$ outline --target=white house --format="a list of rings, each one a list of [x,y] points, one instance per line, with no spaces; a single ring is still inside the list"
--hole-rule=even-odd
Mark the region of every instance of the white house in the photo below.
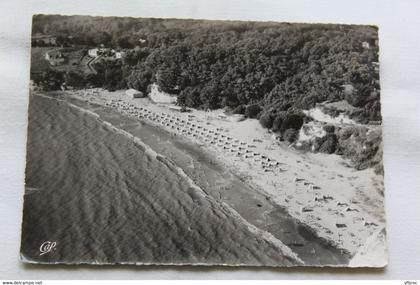
[[[98,48],[92,48],[94,49],[89,49],[88,54],[89,56],[93,57],[97,57],[98,55]]]
[[[131,88],[132,89],[128,89],[125,93],[127,93],[125,94],[133,98],[143,98],[144,96],[143,92],[139,91],[135,89]]]

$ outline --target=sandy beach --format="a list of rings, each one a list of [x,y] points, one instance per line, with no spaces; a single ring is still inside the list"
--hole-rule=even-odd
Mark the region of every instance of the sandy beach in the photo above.
[[[221,110],[209,112],[194,110],[190,113],[181,113],[173,109],[171,104],[155,104],[147,98],[133,99],[125,95],[124,91],[109,92],[101,90],[87,92],[67,91],[71,98],[117,110],[121,113],[160,128],[209,154],[216,164],[220,163],[253,189],[265,196],[274,204],[287,210],[289,215],[311,229],[319,238],[352,256],[366,250],[362,247],[368,239],[372,242],[373,237],[384,230],[384,220],[382,178],[374,174],[372,169],[357,171],[347,166],[341,157],[333,155],[302,153],[277,142],[274,137],[260,126],[257,120],[248,119],[240,122],[234,122],[223,116]],[[217,143],[212,144],[201,131],[198,126],[218,133],[233,140],[232,144],[236,141],[260,156],[260,160],[248,157],[246,153],[234,152]],[[190,135],[186,132],[181,134],[170,121],[177,118],[197,126]],[[372,255],[385,255],[384,239],[377,239],[376,250],[368,253]],[[172,117],[162,123],[152,113]],[[143,108],[145,116],[134,115],[134,108]],[[270,162],[262,164],[261,157],[269,158]],[[227,195],[221,192],[220,197]],[[183,165],[178,160],[177,165]],[[184,166],[184,170],[189,168]]]
[[[66,102],[39,96],[32,96],[30,110],[38,114],[29,124],[28,157],[23,232],[25,237],[22,241],[22,258],[28,262],[52,263],[139,264],[187,264],[224,265],[227,261],[245,265],[288,266],[302,264],[297,255],[281,242],[270,234],[253,226],[227,205],[219,202],[207,194],[178,167],[124,130],[102,120],[99,115]],[[57,240],[57,250],[55,255],[39,255],[38,246],[45,240]],[[119,120],[120,124],[130,126],[130,121]],[[56,202],[60,207],[49,207]]]
[[[25,214],[23,229],[32,238],[22,242],[23,258],[30,262],[89,263],[94,256],[99,264],[112,263],[122,259],[124,263],[151,264],[225,264],[221,261],[230,260],[233,264],[279,266],[302,265],[359,266],[365,259],[370,266],[377,256],[385,256],[382,183],[372,170],[357,171],[346,166],[341,158],[335,155],[301,153],[280,143],[255,120],[234,121],[223,115],[221,110],[210,112],[194,110],[188,113],[180,113],[173,104],[158,104],[147,98],[130,99],[123,90],[112,92],[97,89],[48,93],[32,95],[30,112],[44,112],[45,116],[30,122],[28,147],[41,150],[29,152],[28,160],[25,205],[38,214]],[[46,235],[71,243],[72,235],[90,236],[92,240],[82,245],[69,246],[53,260],[36,257],[35,245],[48,237]],[[121,242],[126,243],[127,251],[106,249],[96,243],[96,233],[102,233],[100,244],[107,247],[113,243],[119,243],[120,235],[102,227],[86,228],[91,223],[97,223],[96,219],[117,222],[116,228],[129,232]],[[170,259],[159,249],[142,244],[139,251],[128,254],[130,246],[128,237],[144,242],[171,244]],[[81,216],[78,221],[64,228],[62,233],[52,232],[53,226],[67,216]],[[76,195],[88,196],[93,205],[80,205],[81,200],[62,194],[77,185],[81,183]],[[48,212],[48,204],[55,199],[69,200],[58,213]],[[113,198],[117,201],[116,210],[104,214],[90,210],[105,205],[113,205]],[[159,237],[153,228],[157,227],[161,233],[171,231],[171,237]],[[167,218],[178,219],[179,213],[188,220],[168,222]],[[53,136],[48,145],[42,142],[42,136]],[[226,234],[232,237],[213,249]],[[194,244],[206,242],[209,247],[203,252],[203,247]],[[41,225],[31,220],[43,218],[46,223]],[[80,261],[80,251],[91,254]],[[73,124],[84,127],[79,135]],[[198,236],[192,233],[192,228],[201,228]],[[240,252],[243,247],[242,241],[247,244],[248,251]],[[34,185],[32,181],[43,181],[46,185]],[[76,170],[68,174],[62,172],[68,168]],[[138,193],[141,200],[131,200]],[[214,219],[227,219],[222,224]],[[197,212],[197,202],[203,212]],[[218,234],[221,229],[225,232],[223,236]],[[125,223],[123,217],[131,217]],[[128,203],[128,208],[120,204]]]

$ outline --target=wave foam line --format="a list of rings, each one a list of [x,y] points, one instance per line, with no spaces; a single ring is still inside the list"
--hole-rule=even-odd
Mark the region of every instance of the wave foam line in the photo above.
[[[37,94],[38,95],[49,99],[61,101],[83,113],[91,116],[97,119],[102,124],[108,127],[109,129],[130,139],[149,157],[158,161],[187,181],[189,187],[193,188],[195,191],[203,197],[209,199],[213,199],[200,187],[179,167],[168,158],[156,152],[149,146],[143,142],[140,138],[135,136],[130,133],[115,126],[110,122],[102,120],[98,114],[92,111],[83,108],[62,99],[54,98],[45,95]],[[248,229],[252,233],[261,237],[281,249],[283,255],[304,265],[304,262],[286,245],[280,240],[275,237],[269,232],[262,230],[250,223],[231,207],[225,203],[220,201],[219,204],[224,210],[230,213],[232,217],[242,222]]]

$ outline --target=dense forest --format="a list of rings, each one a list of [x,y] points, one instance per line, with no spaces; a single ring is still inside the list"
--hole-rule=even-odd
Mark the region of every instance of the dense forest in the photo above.
[[[231,113],[240,113],[252,118],[258,118],[263,126],[280,133],[283,139],[292,141],[305,120],[302,110],[311,108],[320,102],[345,100],[359,111],[350,114],[357,122],[381,121],[379,75],[377,70],[378,54],[378,39],[377,28],[369,26],[276,23],[270,22],[255,22],[127,18],[74,16],[57,16],[35,15],[33,21],[33,34],[55,35],[59,44],[65,46],[77,46],[88,48],[102,46],[123,50],[127,53],[122,61],[100,61],[95,66],[98,73],[94,75],[44,73],[45,76],[77,83],[79,87],[85,85],[103,87],[112,90],[124,88],[134,88],[145,92],[152,83],[158,84],[162,91],[177,95],[177,103],[182,106],[204,109],[224,108]]]

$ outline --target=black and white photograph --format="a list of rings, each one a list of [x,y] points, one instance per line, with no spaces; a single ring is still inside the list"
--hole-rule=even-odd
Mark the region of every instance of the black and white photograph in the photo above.
[[[78,16],[36,14],[32,19],[29,98],[24,199],[20,255],[22,262],[38,264],[252,266],[283,267],[301,266],[334,267],[384,267],[388,263],[384,201],[384,180],[379,49],[378,27],[373,25],[320,24],[254,21]]]

